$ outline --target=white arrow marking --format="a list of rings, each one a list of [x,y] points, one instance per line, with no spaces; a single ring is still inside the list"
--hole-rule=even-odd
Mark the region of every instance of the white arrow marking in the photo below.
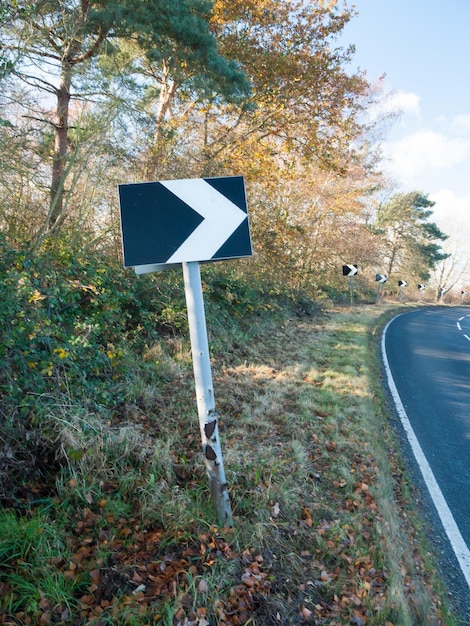
[[[215,254],[247,217],[247,214],[203,179],[183,179],[171,181],[160,181],[160,183],[202,216],[204,220],[179,247],[167,261],[167,263],[173,263],[208,260],[212,258]]]

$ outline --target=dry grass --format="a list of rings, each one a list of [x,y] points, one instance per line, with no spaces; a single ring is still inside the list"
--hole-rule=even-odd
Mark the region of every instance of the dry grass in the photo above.
[[[236,521],[236,537],[242,550],[248,547],[269,557],[269,570],[273,578],[271,593],[260,602],[252,624],[269,624],[268,615],[279,615],[284,624],[301,622],[302,607],[320,624],[333,624],[337,611],[339,623],[343,623],[345,607],[356,624],[440,624],[442,617],[439,602],[433,594],[429,573],[424,572],[409,518],[403,516],[394,495],[397,488],[391,476],[397,472],[389,458],[394,442],[374,379],[378,375],[369,339],[373,321],[381,311],[372,307],[335,313],[325,317],[321,323],[287,321],[277,329],[269,329],[253,343],[243,347],[240,362],[233,353],[228,364],[215,360],[215,389],[224,440],[224,456]]]

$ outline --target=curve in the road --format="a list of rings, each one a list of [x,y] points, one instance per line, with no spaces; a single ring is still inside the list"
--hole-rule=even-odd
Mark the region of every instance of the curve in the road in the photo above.
[[[390,320],[383,330],[381,344],[383,361],[388,385],[402,425],[413,453],[447,536],[467,584],[470,590],[470,552],[463,538],[429,464],[413,429],[402,402],[393,378],[386,351],[385,338],[388,327],[394,320]],[[458,320],[458,329],[462,330],[460,324],[465,316]]]

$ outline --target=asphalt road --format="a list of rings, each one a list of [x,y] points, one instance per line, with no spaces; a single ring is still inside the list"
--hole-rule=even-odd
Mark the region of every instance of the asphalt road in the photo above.
[[[382,350],[389,387],[411,450],[421,470],[421,477],[438,515],[438,524],[445,534],[443,551],[454,551],[448,559],[459,564],[459,602],[470,616],[470,354],[470,309],[463,307],[431,307],[403,314],[393,319],[385,329],[382,342]]]

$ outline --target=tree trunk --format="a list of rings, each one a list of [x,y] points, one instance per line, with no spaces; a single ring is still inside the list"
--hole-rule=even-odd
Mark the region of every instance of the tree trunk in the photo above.
[[[55,131],[54,152],[53,156],[51,185],[50,194],[50,204],[47,225],[47,231],[53,230],[56,232],[59,230],[64,218],[64,191],[66,164],[68,141],[68,126],[70,97],[71,79],[72,73],[71,68],[64,64],[62,70],[61,82],[57,92],[57,103],[54,127]]]
[[[155,180],[158,176],[158,170],[160,163],[164,158],[164,143],[161,133],[163,124],[168,113],[177,90],[178,84],[170,78],[170,69],[168,63],[163,61],[162,76],[160,84],[160,91],[155,119],[153,143],[148,155],[145,174],[146,180]]]

